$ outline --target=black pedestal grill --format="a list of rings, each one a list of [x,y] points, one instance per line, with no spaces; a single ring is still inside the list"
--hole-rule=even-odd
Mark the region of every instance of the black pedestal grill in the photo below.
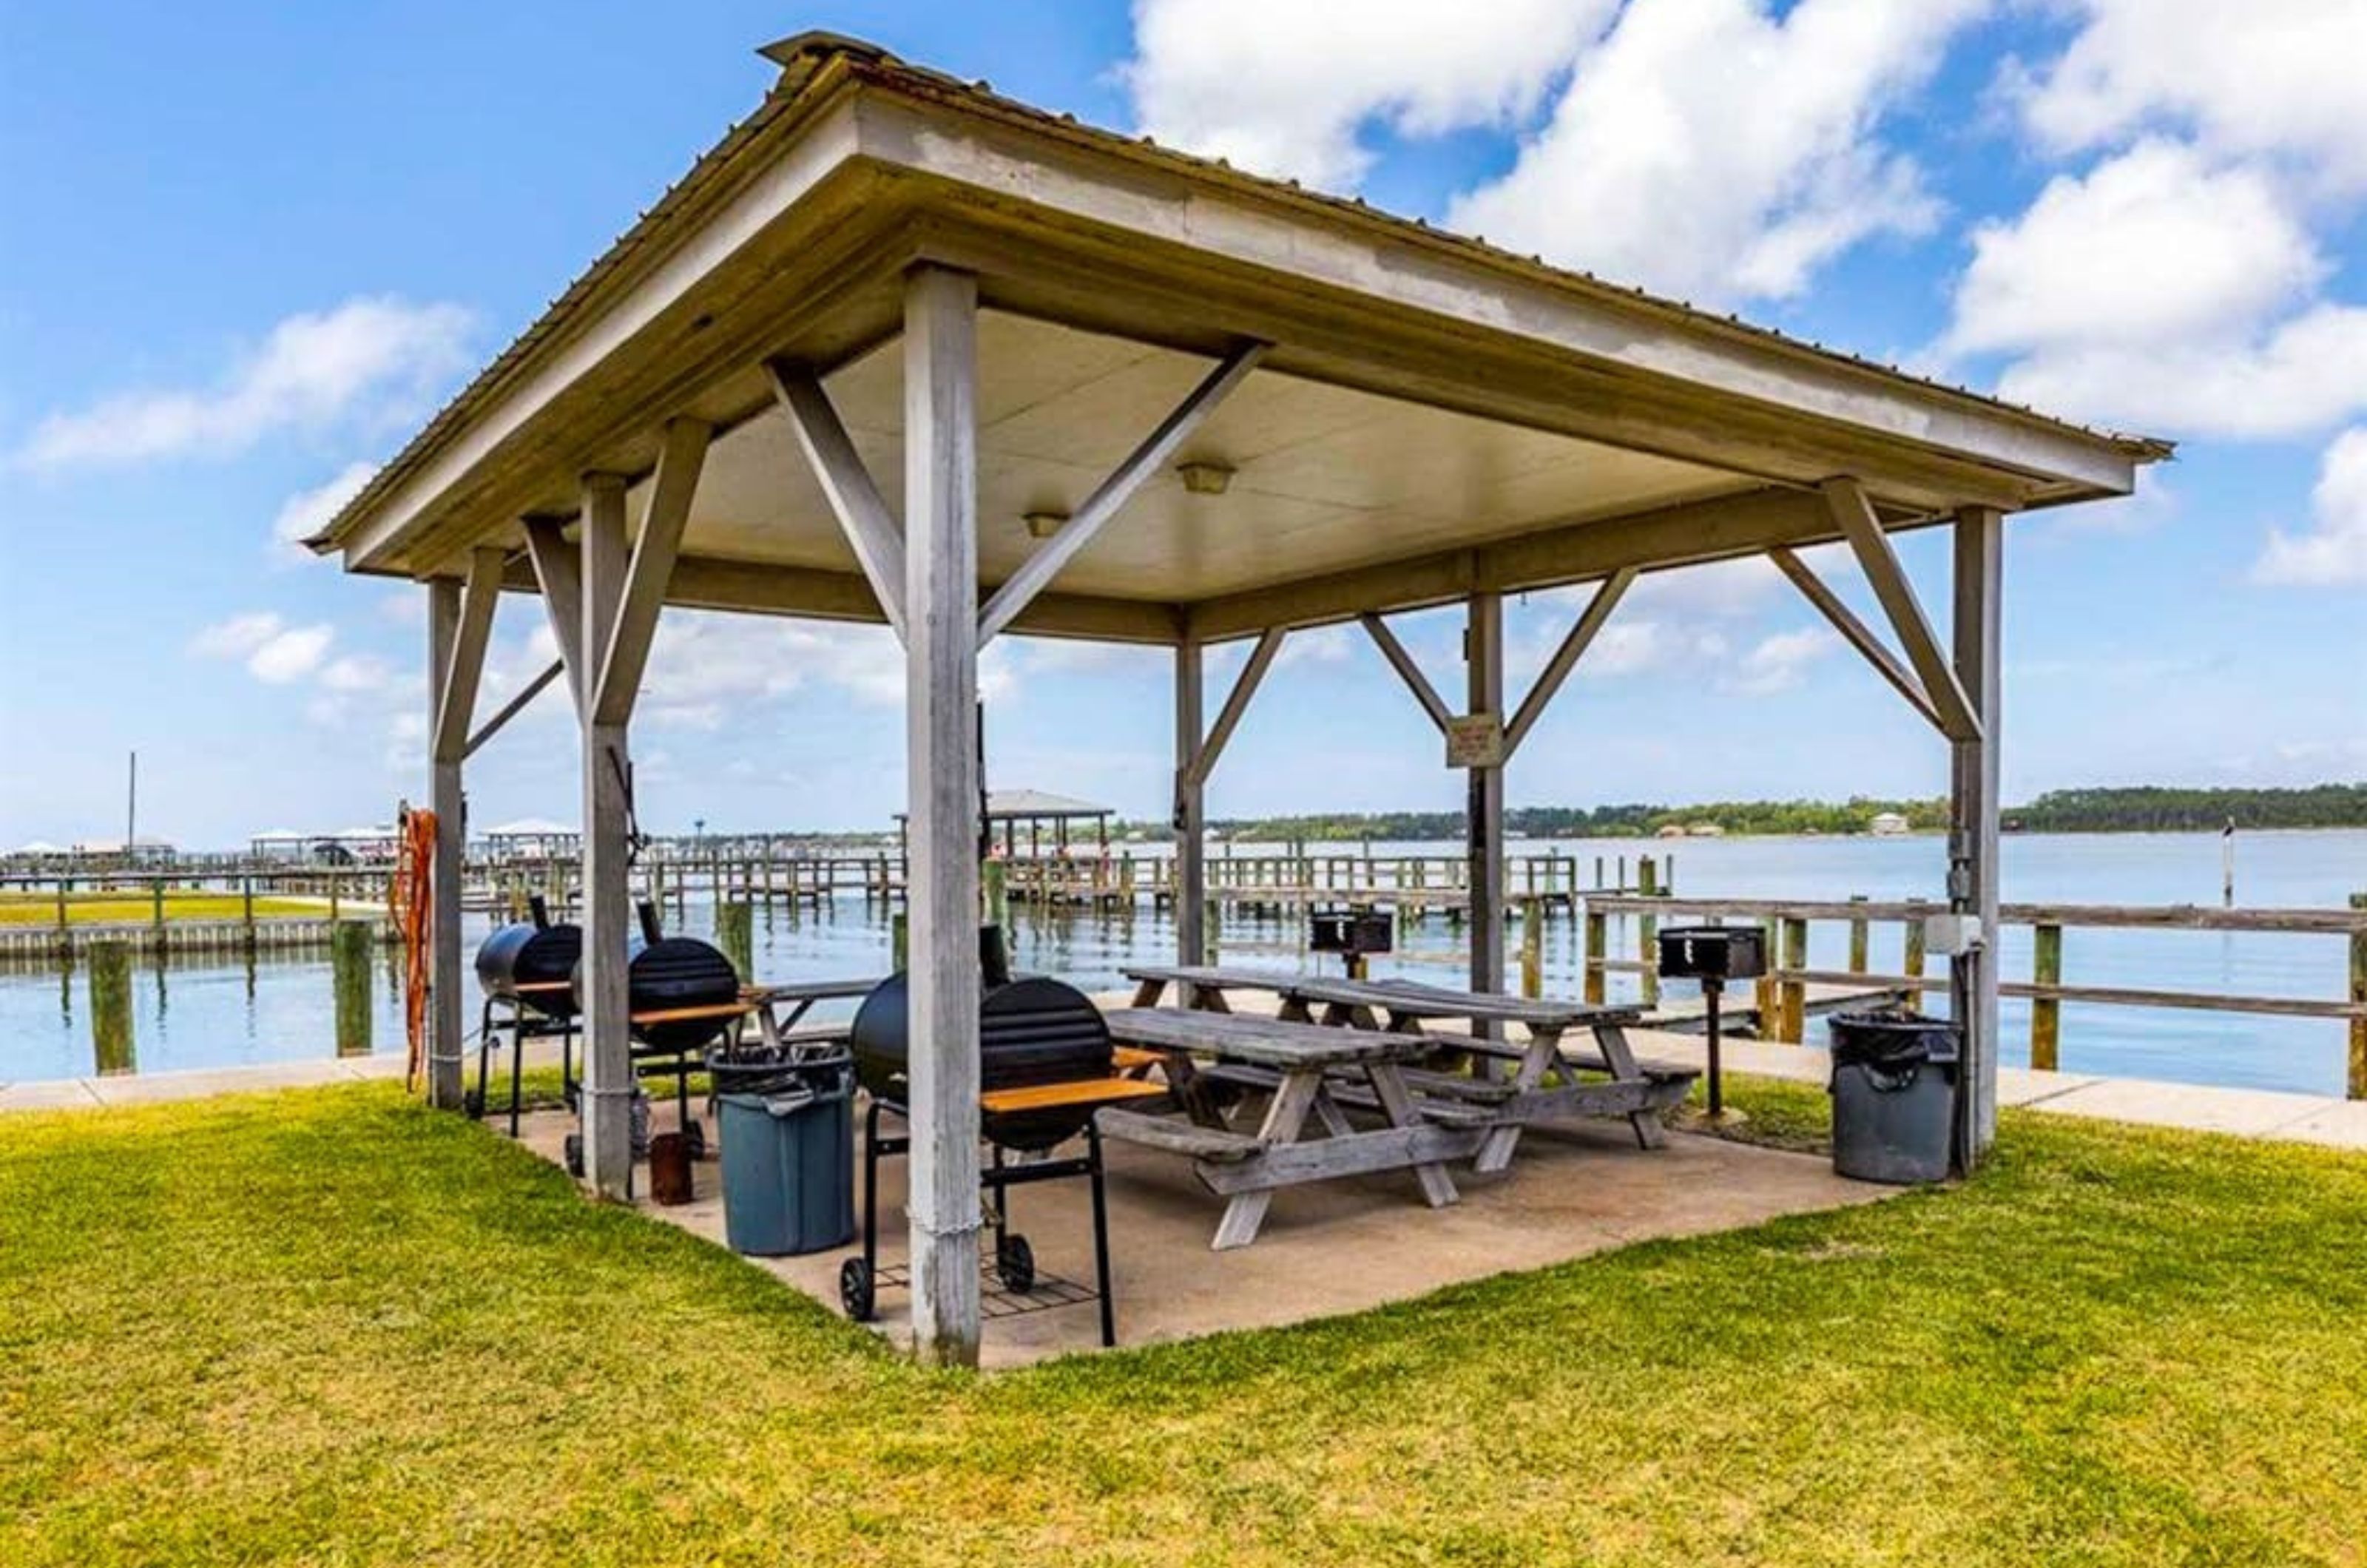
[[[1102,1343],[1116,1344],[1101,1142],[1093,1116],[1100,1102],[1088,1100],[1057,1106],[981,1115],[980,1133],[990,1147],[991,1164],[980,1178],[994,1240],[993,1272],[1009,1297],[1039,1297],[1021,1306],[1005,1300],[1005,1312],[1082,1302],[1086,1293],[1063,1280],[1037,1276],[1029,1242],[1009,1226],[1007,1190],[1012,1186],[1080,1176],[1089,1179]],[[1102,1013],[1082,991],[1045,976],[1011,980],[998,927],[981,931],[980,1092],[1112,1079],[1112,1043]],[[841,1268],[841,1302],[852,1320],[870,1321],[878,1286],[910,1283],[901,1270],[883,1270],[878,1264],[878,1165],[880,1158],[910,1153],[911,1134],[882,1135],[882,1114],[908,1118],[910,1042],[908,979],[900,972],[872,990],[851,1024],[850,1042],[858,1080],[869,1096],[865,1141],[863,1254]],[[1086,1145],[1082,1156],[1005,1163],[1006,1152],[1039,1157],[1081,1134]]]
[[[1688,978],[1699,981],[1705,1005],[1708,1112],[1713,1118],[1723,1116],[1721,1043],[1721,997],[1727,980],[1754,979],[1765,973],[1765,942],[1763,931],[1755,927],[1699,926],[1666,928],[1658,932],[1658,968],[1661,978]]]
[[[544,899],[538,895],[529,899],[530,919],[499,928],[485,940],[476,954],[476,969],[483,998],[479,1036],[480,1056],[477,1088],[465,1102],[468,1115],[481,1119],[487,1110],[490,1064],[498,1038],[506,1033],[510,1048],[510,1133],[517,1135],[520,1111],[523,1043],[527,1038],[561,1037],[563,1066],[570,1059],[577,1009],[572,982],[582,947],[581,929],[572,923],[551,924]]]

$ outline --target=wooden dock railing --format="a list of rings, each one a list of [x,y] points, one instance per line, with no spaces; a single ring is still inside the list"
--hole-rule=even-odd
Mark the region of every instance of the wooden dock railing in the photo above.
[[[2053,1070],[2059,1065],[2061,1004],[2068,1002],[2324,1019],[2348,1023],[2346,1082],[2349,1098],[2367,1100],[2367,894],[2353,894],[2348,909],[2008,904],[2000,910],[2000,923],[2033,931],[2029,980],[2000,980],[1999,994],[2031,1001],[2030,1059],[2035,1068]],[[1927,974],[1922,919],[1944,906],[1930,901],[1705,899],[1604,894],[1586,900],[1583,987],[1588,1000],[1603,1000],[1608,973],[1637,973],[1649,987],[1656,974],[1654,930],[1665,918],[1758,923],[1769,932],[1770,972],[1757,983],[1760,1017],[1774,1021],[1772,1037],[1794,1043],[1804,1038],[1806,988],[1812,985],[1854,985],[1911,992],[1946,989],[1946,976]],[[2348,995],[2339,1000],[2068,984],[2062,978],[2066,929],[2169,930],[2316,935],[2347,939]],[[1807,944],[1811,922],[1842,922],[1848,931],[1848,967],[1840,971],[1810,967]],[[1876,922],[1902,927],[1900,974],[1873,973],[1868,955],[1870,928]],[[1632,916],[1638,937],[1637,957],[1614,957],[1609,951],[1610,919]]]

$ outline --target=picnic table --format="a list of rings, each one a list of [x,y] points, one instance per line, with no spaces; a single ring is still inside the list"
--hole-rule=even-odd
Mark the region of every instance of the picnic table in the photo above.
[[[1681,1101],[1695,1075],[1689,1069],[1644,1066],[1637,1060],[1624,1032],[1642,1016],[1636,1008],[1471,992],[1401,980],[1375,981],[1206,966],[1142,966],[1123,971],[1137,983],[1136,1008],[1154,1008],[1171,985],[1178,988],[1190,1007],[1230,1015],[1227,992],[1250,990],[1277,995],[1281,1020],[1411,1037],[1426,1055],[1453,1052],[1510,1066],[1507,1074],[1471,1076],[1406,1067],[1404,1077],[1421,1095],[1421,1109],[1434,1115],[1460,1115],[1447,1106],[1485,1108],[1490,1123],[1475,1154],[1474,1170],[1492,1174],[1508,1167],[1523,1129],[1538,1122],[1577,1116],[1624,1116],[1646,1149],[1666,1144],[1659,1112]],[[1581,1028],[1592,1034],[1594,1051],[1564,1053],[1564,1036]],[[1494,1028],[1520,1024],[1528,1039],[1519,1043],[1491,1038]],[[1438,1021],[1463,1021],[1472,1030],[1443,1032],[1432,1026]],[[1608,1080],[1580,1077],[1581,1071],[1604,1074]]]
[[[1255,1239],[1276,1190],[1343,1177],[1410,1168],[1433,1208],[1455,1202],[1459,1197],[1444,1162],[1473,1153],[1486,1129],[1475,1123],[1456,1124],[1422,1113],[1403,1077],[1404,1065],[1429,1048],[1420,1038],[1195,1010],[1125,1009],[1106,1014],[1112,1041],[1166,1056],[1171,1086],[1221,1081],[1267,1091],[1272,1095],[1255,1134],[1232,1129],[1204,1110],[1188,1121],[1113,1107],[1097,1112],[1102,1134],[1187,1156],[1203,1184],[1229,1201],[1210,1245],[1216,1251],[1248,1246]],[[1345,1113],[1350,1107],[1378,1113],[1382,1126],[1359,1128]],[[1320,1123],[1320,1135],[1310,1136],[1309,1119]]]

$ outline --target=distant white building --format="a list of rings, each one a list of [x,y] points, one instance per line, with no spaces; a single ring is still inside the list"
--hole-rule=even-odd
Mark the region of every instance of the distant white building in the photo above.
[[[1910,826],[1907,817],[1894,812],[1884,812],[1873,816],[1870,824],[1870,831],[1876,836],[1902,836],[1909,833]]]

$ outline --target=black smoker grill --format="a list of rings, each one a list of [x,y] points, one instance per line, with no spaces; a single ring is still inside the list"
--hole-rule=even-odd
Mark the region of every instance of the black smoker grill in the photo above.
[[[637,908],[640,934],[628,942],[628,1016],[637,1021],[651,1013],[738,1005],[741,998],[741,978],[728,957],[711,944],[691,938],[663,935],[654,904],[645,901]],[[681,1129],[696,1158],[707,1149],[703,1126],[691,1115],[687,1086],[690,1074],[704,1069],[707,1048],[734,1040],[746,1013],[736,1010],[709,1016],[630,1024],[629,1057],[636,1078],[674,1078]],[[577,1105],[579,1084],[572,1076],[572,1062],[562,1055],[562,1091],[571,1109]],[[580,960],[573,972],[570,1005],[581,1011],[585,977]],[[567,1146],[569,1170],[581,1176],[581,1142],[572,1136]]]
[[[477,1088],[465,1107],[471,1118],[481,1118],[487,1110],[490,1064],[498,1038],[506,1032],[511,1049],[510,1133],[518,1134],[523,1043],[527,1037],[561,1037],[563,1065],[570,1058],[577,1006],[572,988],[573,972],[581,955],[582,933],[573,923],[550,924],[545,900],[538,894],[529,899],[530,919],[498,928],[481,943],[476,957],[476,969],[483,999],[479,1037],[480,1059]]]
[[[1066,984],[1041,976],[1011,980],[998,926],[981,930],[980,1092],[1108,1079],[1114,1075],[1112,1045],[1104,1016],[1085,995]],[[1025,1296],[1037,1286],[1033,1254],[1025,1237],[1009,1229],[1006,1190],[1012,1186],[1081,1175],[1090,1179],[1102,1343],[1115,1344],[1101,1143],[1093,1119],[1098,1101],[1084,1101],[1022,1111],[985,1113],[980,1125],[992,1162],[981,1177],[995,1239],[993,1267],[1005,1292]],[[865,1140],[863,1255],[842,1267],[841,1301],[851,1320],[868,1321],[875,1315],[877,1286],[904,1281],[885,1277],[878,1265],[878,1165],[880,1157],[909,1153],[911,1135],[881,1135],[881,1115],[908,1116],[910,1040],[907,976],[900,972],[872,989],[852,1020],[850,1043],[858,1081],[869,1095]],[[1005,1164],[1005,1151],[1040,1156],[1082,1134],[1087,1145],[1082,1156]],[[1070,1287],[1041,1305],[1063,1305],[1085,1298]],[[1067,1283],[1047,1280],[1048,1290]]]
[[[1759,927],[1697,926],[1667,928],[1658,932],[1658,970],[1662,978],[1693,979],[1700,983],[1705,1001],[1708,1111],[1713,1118],[1723,1115],[1720,1019],[1722,988],[1727,980],[1755,979],[1765,973],[1765,932]]]

